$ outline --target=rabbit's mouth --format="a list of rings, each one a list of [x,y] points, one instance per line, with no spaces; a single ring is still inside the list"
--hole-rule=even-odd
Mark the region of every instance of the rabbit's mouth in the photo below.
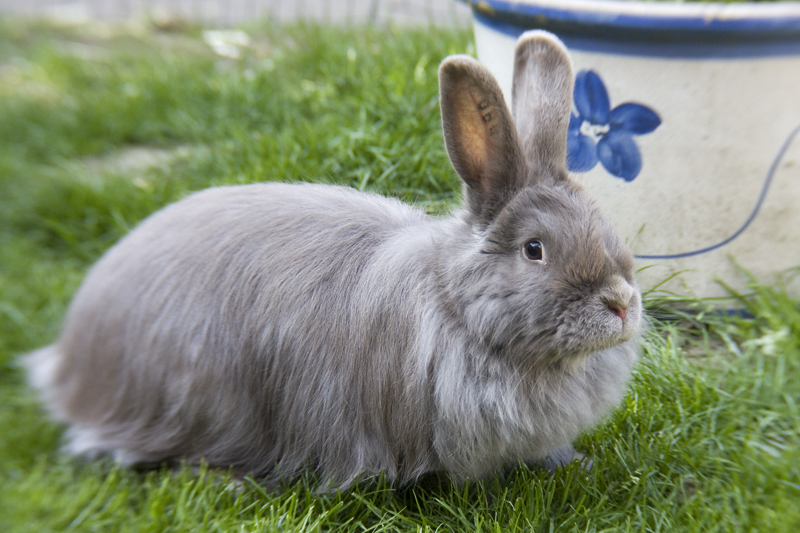
[[[507,343],[488,342],[489,338],[484,337],[484,344],[489,344],[494,353],[505,354],[526,364],[542,365],[565,364],[569,367],[579,364],[597,353],[631,342],[636,342],[640,334],[641,309],[638,303],[627,310],[623,318],[609,311],[593,320],[584,320],[577,324],[572,320],[559,320],[559,324],[553,327],[533,328],[525,334],[516,334]]]
[[[609,304],[602,297],[588,313],[585,308],[576,313],[567,311],[565,319],[561,322],[556,330],[553,341],[557,347],[561,347],[563,355],[579,357],[585,357],[595,352],[615,347],[638,337],[641,327],[641,306],[637,292],[624,307],[614,304]]]
[[[536,313],[526,316],[518,316],[517,320],[495,323],[488,321],[481,323],[481,333],[477,338],[493,353],[529,363],[545,362],[549,364],[556,360],[580,361],[597,352],[609,349],[638,338],[641,329],[642,313],[639,294],[633,290],[626,305],[610,304],[607,297],[599,295],[575,302],[565,308],[553,310],[553,314],[543,316]]]
[[[580,361],[595,353],[615,347],[638,338],[641,330],[642,314],[639,294],[636,292],[631,295],[630,300],[624,307],[609,305],[602,297],[595,297],[587,301],[580,301],[564,309],[555,312],[553,316],[529,327],[527,335],[517,335],[508,347],[525,359],[536,361],[552,361],[557,360]]]

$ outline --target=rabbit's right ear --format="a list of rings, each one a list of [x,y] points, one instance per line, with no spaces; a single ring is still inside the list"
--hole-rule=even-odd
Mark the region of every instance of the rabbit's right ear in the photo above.
[[[479,225],[488,225],[523,184],[525,165],[517,132],[499,86],[490,72],[473,58],[465,55],[455,55],[445,59],[439,68],[440,100],[444,138],[447,151],[454,168],[466,185],[466,199],[469,210]]]

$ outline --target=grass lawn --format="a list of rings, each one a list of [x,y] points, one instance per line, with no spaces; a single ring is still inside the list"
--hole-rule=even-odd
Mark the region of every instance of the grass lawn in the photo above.
[[[440,130],[435,69],[446,54],[473,52],[469,32],[435,29],[401,30],[339,29],[323,27],[251,28],[252,43],[237,61],[216,56],[193,27],[174,33],[157,33],[141,28],[124,32],[98,27],[76,30],[0,21],[0,532],[90,531],[516,531],[737,531],[800,532],[800,306],[780,289],[753,284],[754,296],[741,300],[756,319],[730,318],[706,311],[700,302],[671,303],[651,295],[646,300],[653,321],[627,397],[609,421],[579,439],[576,447],[594,458],[594,468],[587,473],[572,465],[553,476],[521,466],[504,477],[463,485],[429,483],[397,491],[380,483],[335,496],[313,495],[311,478],[274,493],[249,482],[234,489],[223,474],[161,471],[144,473],[118,468],[108,462],[81,463],[58,453],[61,428],[48,421],[26,387],[16,361],[20,354],[55,340],[67,304],[86,271],[99,255],[149,213],[195,190],[215,185],[273,180],[308,180],[339,183],[401,197],[438,213],[454,203],[459,181],[447,160]]]

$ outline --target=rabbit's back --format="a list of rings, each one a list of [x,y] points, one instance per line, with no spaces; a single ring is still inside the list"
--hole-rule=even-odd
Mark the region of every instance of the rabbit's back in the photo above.
[[[70,451],[112,453],[125,462],[158,461],[168,458],[205,458],[212,464],[231,464],[255,472],[277,465],[288,476],[303,468],[309,457],[324,457],[334,465],[353,465],[352,454],[374,454],[359,461],[363,470],[388,465],[382,427],[366,428],[360,414],[362,403],[379,410],[382,398],[368,397],[370,391],[386,395],[389,367],[401,363],[396,355],[375,353],[375,344],[396,344],[398,354],[409,341],[401,317],[392,317],[394,331],[378,333],[390,305],[374,296],[381,283],[400,289],[415,273],[402,269],[402,258],[386,257],[399,247],[388,244],[407,233],[413,241],[429,230],[423,213],[397,201],[331,186],[270,184],[212,189],[192,196],[152,216],[117,245],[92,269],[72,304],[59,343],[40,352],[37,367],[50,369],[50,383],[39,383],[57,416],[72,423]],[[368,271],[387,272],[373,263],[395,263],[394,279],[381,279]],[[360,442],[354,435],[374,435],[374,442]],[[376,383],[354,383],[364,375]]]

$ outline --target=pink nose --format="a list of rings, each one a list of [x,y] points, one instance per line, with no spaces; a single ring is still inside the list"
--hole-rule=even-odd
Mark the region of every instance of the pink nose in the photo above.
[[[616,315],[622,319],[624,320],[625,317],[627,313],[627,307],[622,307],[617,305],[613,305],[609,304],[608,306],[611,311]]]

